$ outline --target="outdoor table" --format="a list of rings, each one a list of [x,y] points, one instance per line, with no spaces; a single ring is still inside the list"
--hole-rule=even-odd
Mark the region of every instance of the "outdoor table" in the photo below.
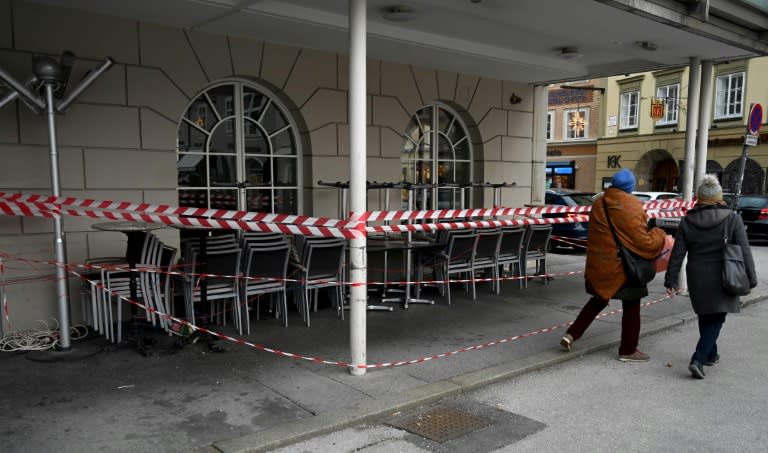
[[[106,222],[93,224],[91,228],[102,231],[111,231],[124,233],[127,237],[126,258],[126,262],[129,268],[129,294],[132,301],[137,301],[138,295],[135,269],[138,262],[140,261],[143,247],[147,232],[159,229],[166,228],[166,225],[143,222],[125,221],[118,221],[116,222]],[[139,334],[139,330],[137,322],[137,307],[133,305],[132,314],[132,333],[138,349],[141,354],[146,355],[144,339]]]
[[[403,302],[403,308],[408,308],[409,303],[424,304],[434,304],[433,300],[411,297],[410,292],[410,288],[413,283],[411,279],[412,267],[412,259],[411,254],[415,251],[419,251],[436,250],[444,247],[444,244],[430,242],[412,241],[405,238],[401,239],[385,238],[369,238],[367,249],[369,253],[400,251],[404,251],[406,264],[405,287],[405,291],[403,297],[389,298],[382,299],[382,302]],[[385,271],[384,280],[388,279]]]

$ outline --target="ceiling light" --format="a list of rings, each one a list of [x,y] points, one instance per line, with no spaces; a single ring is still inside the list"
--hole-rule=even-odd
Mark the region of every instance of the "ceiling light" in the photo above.
[[[403,22],[412,20],[415,16],[415,11],[410,7],[406,5],[394,5],[384,9],[383,17],[387,20],[397,22]]]
[[[657,50],[657,46],[655,43],[648,41],[636,41],[635,44],[642,49],[648,51],[653,51]]]
[[[558,55],[562,58],[569,59],[573,59],[578,58],[583,56],[576,47],[562,47],[557,49]]]

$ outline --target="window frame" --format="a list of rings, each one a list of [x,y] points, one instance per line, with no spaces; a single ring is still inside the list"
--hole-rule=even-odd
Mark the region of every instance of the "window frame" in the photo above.
[[[206,207],[210,208],[215,204],[217,196],[228,191],[237,193],[236,210],[248,211],[248,197],[261,196],[265,191],[269,191],[270,212],[279,213],[278,191],[292,191],[295,197],[295,212],[285,212],[285,214],[301,214],[303,210],[303,157],[301,133],[296,120],[291,114],[292,110],[272,89],[253,80],[237,78],[226,78],[209,85],[195,95],[183,111],[177,127],[177,143],[176,148],[177,162],[188,156],[199,156],[205,165],[204,183],[182,185],[177,179],[176,188],[180,200],[183,191],[194,200],[204,195]],[[271,126],[261,123],[268,116],[264,114],[257,120],[248,117],[243,99],[255,92],[266,100],[262,106],[265,113],[271,109],[272,117],[280,117],[286,124],[278,130],[272,130]],[[235,156],[235,183],[226,185],[216,183],[211,174],[211,158],[221,155]],[[270,167],[270,184],[243,184],[248,176],[249,162],[260,158],[267,159]],[[215,121],[212,125],[196,126],[189,121],[188,114],[193,108],[199,109],[201,104],[213,109]],[[218,128],[223,128],[227,135],[233,136],[234,150],[223,153],[211,148],[211,139]],[[184,127],[187,131],[191,127],[197,130],[198,135],[205,135],[205,142],[201,148],[182,149],[181,142]],[[249,130],[244,126],[252,124],[258,129],[266,144],[262,152],[253,152],[247,148]],[[289,162],[284,159],[291,159],[295,172],[293,184],[279,184],[278,169]],[[232,98],[225,97],[221,107],[212,102],[211,94],[223,87],[231,87]],[[286,142],[291,144],[289,154],[282,151]],[[177,166],[177,177],[182,176]],[[188,136],[186,141],[193,142]]]
[[[619,131],[634,131],[639,128],[640,106],[640,89],[633,89],[631,90],[626,90],[621,92],[619,99]],[[630,114],[629,110],[634,104],[635,110],[634,116]],[[634,117],[634,123],[628,121]],[[632,97],[636,98],[633,104],[632,101]],[[627,97],[629,102],[625,102],[625,97]]]
[[[656,86],[656,98],[664,98],[664,102],[665,108],[664,117],[655,122],[656,127],[669,127],[678,125],[679,118],[680,82],[673,83],[668,83]],[[669,93],[669,88],[675,87],[676,93],[675,98],[670,100]],[[660,90],[665,89],[664,97],[660,95]]]
[[[469,128],[457,111],[446,104],[438,101],[422,106],[412,114],[403,134],[405,139],[400,156],[400,164],[403,181],[411,183],[440,183],[440,172],[450,167],[453,173],[452,178],[454,184],[472,183],[474,171],[474,150]],[[456,209],[461,207],[461,190],[465,190],[465,200],[472,200],[474,190],[470,186],[466,188],[436,187],[427,192],[427,209]],[[468,181],[456,181],[457,162],[467,166]],[[441,145],[443,141],[448,141],[453,158],[448,160],[440,156]],[[441,201],[440,192],[452,191],[450,207],[438,206]],[[415,190],[413,210],[424,207],[423,193]],[[456,159],[456,148],[466,142],[467,159]],[[440,125],[441,111],[450,115],[448,126],[443,130]],[[407,190],[402,190],[401,208],[407,209]],[[460,128],[461,136],[455,140],[450,139],[456,127]],[[429,116],[429,122],[422,121],[423,113]],[[413,140],[414,133],[418,133],[417,140]],[[449,161],[452,165],[439,166]],[[419,166],[423,171],[419,174]]]
[[[739,120],[743,118],[744,114],[745,85],[746,71],[735,71],[717,75],[715,78],[714,88],[715,92],[715,99],[713,109],[713,117],[715,121],[722,121]],[[721,96],[726,95],[730,98],[732,96],[731,91],[735,90],[731,83],[735,75],[741,79],[741,84],[738,88],[738,94],[740,98],[738,102],[729,102],[726,104]],[[729,106],[738,107],[738,112],[734,113],[729,113],[725,111]],[[720,88],[721,81],[727,78],[725,90]]]
[[[563,140],[573,141],[578,140],[586,140],[590,138],[589,133],[589,108],[583,107],[584,108],[579,108],[563,110]],[[570,123],[570,115],[574,113],[583,113],[584,120],[583,137],[571,137],[570,134],[572,128],[569,127]]]
[[[547,113],[547,118],[546,141],[551,141],[555,139],[554,133],[555,129],[555,111],[549,110]]]

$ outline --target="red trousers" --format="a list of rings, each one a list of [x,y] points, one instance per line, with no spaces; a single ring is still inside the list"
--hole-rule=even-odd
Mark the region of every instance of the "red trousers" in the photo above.
[[[640,329],[640,300],[622,300],[623,309],[622,322],[621,342],[619,348],[619,355],[628,355],[634,353],[637,348],[638,344]],[[601,299],[596,296],[592,296],[583,308],[574,322],[567,331],[576,341],[581,337],[594,320],[597,315],[608,305],[608,301]]]

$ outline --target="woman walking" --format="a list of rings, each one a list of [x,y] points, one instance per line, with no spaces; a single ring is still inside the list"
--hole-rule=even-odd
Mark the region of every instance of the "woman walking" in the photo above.
[[[621,299],[623,307],[621,337],[617,359],[623,362],[644,362],[649,360],[649,355],[637,349],[641,324],[640,300],[648,295],[647,285],[628,281],[620,258],[615,237],[628,249],[645,259],[653,259],[661,253],[665,240],[665,233],[659,228],[648,228],[646,215],[641,201],[631,194],[635,186],[635,175],[625,168],[612,175],[611,185],[604,194],[593,202],[589,218],[585,280],[586,291],[592,295],[559,343],[564,349],[571,351],[575,341],[580,339],[595,318],[608,304],[610,299]]]
[[[689,370],[694,378],[701,379],[705,378],[704,365],[710,366],[720,361],[716,343],[727,313],[738,313],[740,309],[740,298],[725,292],[722,286],[724,243],[723,237],[726,225],[730,232],[729,243],[741,245],[751,288],[757,285],[755,267],[742,218],[732,212],[722,198],[722,189],[716,177],[712,175],[704,175],[697,191],[698,202],[681,221],[665,277],[666,294],[673,295],[678,292],[678,279],[683,260],[687,252],[688,258],[686,269],[688,289],[692,306],[698,318],[700,336],[689,366]]]

